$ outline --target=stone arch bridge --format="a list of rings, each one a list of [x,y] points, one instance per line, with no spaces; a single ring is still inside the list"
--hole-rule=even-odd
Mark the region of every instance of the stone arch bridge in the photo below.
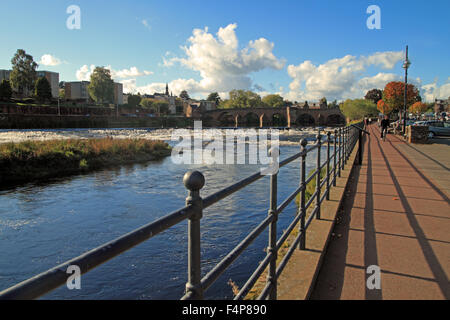
[[[203,112],[203,113],[198,112],[193,113],[192,117],[203,121],[205,126],[238,127],[248,126],[251,127],[259,127],[278,126],[282,127],[326,125],[329,126],[345,124],[346,120],[339,108],[326,109],[322,108],[312,109],[308,109],[296,107],[282,107],[278,108],[270,107],[264,108],[249,108],[227,109],[217,109]]]

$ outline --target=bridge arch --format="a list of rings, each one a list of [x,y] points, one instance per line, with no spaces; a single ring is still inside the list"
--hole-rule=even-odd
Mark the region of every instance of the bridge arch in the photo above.
[[[277,127],[286,127],[287,125],[287,120],[285,116],[281,113],[274,113],[272,116],[272,126]]]
[[[338,114],[333,114],[328,116],[326,121],[327,125],[341,125],[345,124],[346,121],[344,117]]]
[[[235,120],[232,113],[227,112],[223,112],[219,115],[218,120],[220,124],[220,125],[225,127],[234,126],[235,124]]]
[[[303,113],[299,115],[296,120],[296,124],[302,126],[311,126],[315,125],[315,121],[313,117],[309,114],[307,113]]]
[[[256,113],[252,112],[247,112],[249,113],[245,114],[244,121],[245,125],[249,127],[259,127],[260,125],[260,118]]]

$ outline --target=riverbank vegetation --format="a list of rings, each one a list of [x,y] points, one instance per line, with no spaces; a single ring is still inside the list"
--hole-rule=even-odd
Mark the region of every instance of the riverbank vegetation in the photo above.
[[[94,170],[112,166],[160,159],[169,155],[172,151],[166,142],[141,139],[122,139],[100,138],[98,139],[79,139],[36,141],[29,141],[18,143],[10,143],[0,144],[0,186],[15,185],[21,183],[88,172]]]

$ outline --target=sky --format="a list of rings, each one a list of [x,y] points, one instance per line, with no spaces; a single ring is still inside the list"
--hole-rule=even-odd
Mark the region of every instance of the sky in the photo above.
[[[115,81],[124,83],[124,92],[145,93],[164,92],[166,83],[175,96],[186,89],[192,98],[205,98],[210,92],[219,92],[222,98],[228,98],[228,92],[234,89],[253,90],[262,96],[274,93],[292,101],[317,101],[324,96],[329,101],[362,98],[368,90],[375,88],[383,89],[387,82],[404,80],[403,64],[406,44],[409,48],[408,83],[413,83],[419,88],[422,98],[427,101],[450,97],[450,18],[450,0],[417,1],[413,0],[365,1],[285,0],[271,1],[257,0],[122,1],[108,0],[83,1],[47,0],[39,1],[1,0],[0,5],[2,16],[0,23],[0,69],[11,69],[11,58],[18,49],[24,49],[39,65],[38,69],[59,72],[61,81],[88,80],[95,65],[109,68]],[[380,11],[367,10],[374,4]],[[79,7],[79,12],[70,10],[73,6]]]

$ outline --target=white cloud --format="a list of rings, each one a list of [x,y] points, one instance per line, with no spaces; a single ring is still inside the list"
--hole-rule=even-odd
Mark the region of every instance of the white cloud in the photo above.
[[[110,70],[111,76],[114,80],[119,79],[125,79],[138,77],[150,75],[154,73],[146,70],[141,71],[136,67],[132,67],[128,69],[115,70],[110,66],[104,67]],[[91,64],[90,66],[84,65],[76,71],[76,78],[81,81],[90,81],[90,76],[95,69],[95,65]]]
[[[219,30],[215,36],[208,32],[208,28],[202,29],[194,29],[192,35],[188,40],[188,45],[181,48],[187,56],[182,58],[176,57],[168,59],[163,58],[163,66],[172,66],[177,62],[199,73],[201,77],[200,81],[192,79],[178,79],[171,82],[170,85],[176,95],[183,89],[194,93],[201,93],[205,94],[214,91],[223,92],[227,92],[233,89],[250,89],[252,86],[252,81],[249,75],[267,68],[279,70],[284,67],[285,62],[275,57],[273,53],[274,44],[263,38],[251,41],[242,49],[238,48],[239,43],[235,31],[237,24],[231,24]]]
[[[50,54],[43,54],[39,62],[40,65],[49,66],[55,66],[61,64],[61,60]]]
[[[88,81],[90,80],[90,76],[94,70],[95,69],[95,65],[90,65],[90,67],[87,65],[83,65],[81,68],[76,71],[76,76],[77,80],[82,81]]]
[[[446,99],[450,97],[450,78],[448,78],[446,83],[439,87],[436,80],[432,83],[421,86],[421,92],[423,100],[427,101],[428,102],[432,102],[436,99]]]
[[[119,78],[124,79],[128,78],[144,76],[153,74],[153,72],[145,70],[141,72],[137,67],[132,67],[128,69],[117,70],[113,70],[110,66],[106,67],[111,70],[111,74],[112,78]]]
[[[308,60],[303,62],[298,65],[289,65],[287,69],[288,75],[293,79],[289,86],[290,91],[286,95],[287,99],[300,101],[303,100],[318,100],[322,97],[326,97],[329,100],[340,100],[348,98],[355,98],[364,96],[367,90],[374,88],[383,88],[386,83],[398,79],[395,74],[383,73],[379,73],[374,76],[363,76],[368,66],[379,66],[385,69],[392,69],[403,57],[402,52],[394,52],[378,52],[366,57],[365,56],[357,57],[351,55],[347,55],[341,58],[332,59],[320,65],[316,65]]]

